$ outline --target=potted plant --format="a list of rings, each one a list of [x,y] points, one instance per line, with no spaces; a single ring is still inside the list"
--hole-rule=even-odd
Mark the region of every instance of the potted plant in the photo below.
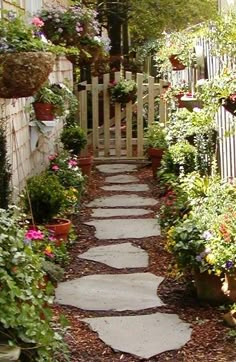
[[[160,166],[162,157],[165,149],[167,148],[167,145],[165,137],[165,129],[164,125],[158,122],[154,122],[152,125],[148,126],[148,127],[145,131],[145,147],[147,150],[148,156],[151,158],[152,164],[153,177],[156,178],[157,171]]]
[[[53,70],[53,66],[55,61],[55,55],[50,52],[54,49],[38,35],[43,22],[36,18],[33,19],[33,24],[27,24],[22,17],[11,11],[3,10],[0,22],[0,61],[1,65],[0,82],[0,97],[5,98],[15,98],[32,96],[42,85],[47,79],[49,74]]]
[[[55,238],[66,240],[71,226],[71,222],[70,220],[58,217],[58,214],[63,211],[66,203],[66,197],[65,188],[60,183],[56,175],[46,172],[30,177],[27,181],[26,189],[23,194],[24,206],[26,212],[31,213],[32,220],[33,224],[39,225],[43,225],[54,234]]]
[[[51,84],[47,83],[42,87],[40,88],[34,96],[33,106],[35,114],[36,119],[41,121],[52,120],[57,116],[64,116],[68,108],[70,108],[72,104],[77,106],[78,102],[72,91],[66,86],[62,83],[57,83]]]
[[[109,84],[108,88],[108,92],[110,96],[112,102],[116,102],[124,104],[130,102],[131,100],[133,104],[136,101],[137,97],[137,86],[135,80],[122,79],[121,80],[117,82],[115,81]]]
[[[78,162],[78,164],[82,171],[83,175],[90,176],[92,167],[93,158],[92,156],[87,154],[87,155],[80,156],[81,152],[85,147],[87,143],[87,139],[83,130],[80,126],[72,122],[72,123],[65,126],[62,131],[60,139],[63,144],[64,149],[68,151],[73,155],[77,156]]]
[[[185,81],[184,80],[180,82],[173,85],[169,84],[163,96],[163,100],[169,104],[174,103],[175,106],[176,104],[178,108],[184,108],[184,105],[181,99],[188,91],[189,93],[189,84]]]

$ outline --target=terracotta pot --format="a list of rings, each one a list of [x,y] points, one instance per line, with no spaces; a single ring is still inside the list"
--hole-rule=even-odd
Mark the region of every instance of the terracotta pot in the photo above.
[[[224,282],[222,288],[223,293],[228,297],[231,302],[236,302],[236,273],[228,274],[230,273],[225,273],[225,277]]]
[[[181,100],[181,99],[184,95],[184,93],[180,93],[175,96],[175,97],[177,100],[178,106],[177,104],[178,108],[184,108],[185,107],[182,101]]]
[[[169,62],[170,61],[172,65],[172,69],[177,71],[179,70],[183,70],[187,67],[178,59],[178,56],[173,54],[173,56],[172,54],[169,58]]]
[[[221,100],[221,101],[224,108],[234,116],[236,116],[236,100],[234,103],[229,97],[227,98]],[[231,96],[236,96],[236,94],[232,94]]]
[[[225,303],[228,301],[226,296],[225,295],[222,291],[222,276],[217,276],[213,274],[209,274],[208,271],[201,273],[195,269],[194,274],[194,279],[198,298],[203,301],[207,302],[211,304],[216,304],[214,305]]]
[[[59,242],[58,244],[60,244],[60,239],[61,240],[67,241],[68,236],[71,226],[71,221],[68,219],[53,219],[51,223],[50,224],[46,224],[45,227],[48,230],[53,232],[53,235]]]
[[[91,156],[88,156],[84,157],[79,157],[78,159],[78,163],[79,167],[81,170],[83,175],[88,176],[88,178],[91,174],[92,167],[93,161],[93,157]]]
[[[152,163],[153,178],[156,178],[157,171],[160,167],[162,158],[164,151],[163,149],[151,148],[148,149],[148,154],[151,159]]]
[[[54,106],[50,103],[42,103],[34,102],[33,105],[36,119],[38,120],[45,121],[54,120],[55,117],[54,112]]]
[[[0,55],[1,72],[0,77],[0,98],[15,98],[32,96],[45,82],[48,78],[50,72],[52,72],[55,61],[55,54],[44,52],[19,52],[17,53],[8,53]]]

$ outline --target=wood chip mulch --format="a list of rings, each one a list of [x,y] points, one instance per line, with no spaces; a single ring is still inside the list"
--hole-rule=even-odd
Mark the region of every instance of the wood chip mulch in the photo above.
[[[69,280],[91,274],[149,272],[165,278],[158,290],[158,294],[165,304],[165,306],[134,312],[130,311],[122,312],[97,312],[86,311],[72,307],[54,305],[55,314],[63,313],[70,323],[65,339],[68,344],[70,353],[69,362],[114,362],[118,361],[129,362],[141,361],[143,359],[124,353],[115,351],[101,341],[96,333],[90,330],[88,326],[79,319],[89,317],[149,314],[160,312],[178,314],[181,319],[190,323],[192,328],[191,339],[181,350],[166,352],[149,359],[150,362],[162,362],[166,361],[175,362],[236,362],[236,349],[235,340],[228,335],[230,329],[223,324],[222,319],[223,311],[218,307],[202,304],[198,301],[191,283],[170,277],[169,268],[171,257],[164,249],[164,239],[160,237],[122,240],[119,242],[131,242],[140,246],[149,253],[149,268],[127,269],[115,269],[100,263],[78,259],[78,255],[86,251],[91,247],[102,245],[112,245],[108,241],[97,240],[94,236],[94,228],[82,223],[91,219],[91,209],[85,207],[85,203],[104,195],[112,195],[118,193],[104,191],[100,188],[104,183],[104,175],[94,170],[82,201],[82,205],[79,215],[75,217],[76,231],[78,235],[78,239],[71,247],[70,253],[71,259],[66,271],[64,280]],[[158,198],[158,187],[153,179],[150,166],[141,166],[136,174],[140,183],[147,183],[150,187],[151,192],[138,192],[139,195]],[[158,205],[151,209],[156,213],[158,209]],[[127,192],[127,197],[131,193]],[[64,362],[63,358],[60,362]]]

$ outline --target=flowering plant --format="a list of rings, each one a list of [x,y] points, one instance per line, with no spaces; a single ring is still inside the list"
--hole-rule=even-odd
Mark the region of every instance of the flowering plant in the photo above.
[[[50,162],[49,167],[49,173],[51,173],[57,177],[61,185],[65,188],[66,202],[67,207],[73,207],[77,206],[81,195],[83,190],[84,182],[84,178],[78,165],[78,161],[76,156],[71,156],[65,151],[59,154],[50,155],[49,158]]]
[[[10,212],[0,209],[0,231],[1,235],[0,246],[0,283],[1,287],[0,310],[0,326],[1,330],[7,338],[8,343],[19,343],[25,347],[22,350],[21,359],[26,360],[29,358],[33,360],[50,360],[63,349],[62,338],[59,333],[53,330],[51,325],[52,321],[52,313],[49,306],[53,303],[53,295],[54,288],[50,282],[43,288],[40,287],[44,282],[45,273],[42,266],[44,261],[44,256],[36,252],[25,242],[25,232],[24,228],[19,227],[19,221],[17,217]]]
[[[116,82],[110,83],[108,87],[108,93],[110,94],[111,100],[111,101],[121,103],[126,103],[131,102],[129,101],[135,102],[137,97],[137,86],[135,80],[121,79],[120,81]]]
[[[50,47],[45,38],[42,38],[40,31],[43,23],[40,19],[36,18],[33,19],[31,24],[26,23],[24,17],[12,11],[1,11],[2,16],[0,20],[0,53],[19,52],[28,52],[47,51]]]
[[[64,44],[67,46],[78,46],[80,43],[82,38],[90,39],[92,40],[99,32],[99,24],[96,19],[97,13],[93,10],[81,5],[77,5],[79,6],[74,6],[67,9],[56,7],[49,9],[43,9],[38,15],[43,22],[42,30],[45,34],[47,38],[51,40],[55,44]]]
[[[166,129],[164,124],[159,122],[154,122],[145,129],[145,135],[144,133],[145,141],[145,147],[146,149],[151,148],[166,149],[167,147],[166,138]]]
[[[166,102],[178,102],[179,104],[180,98],[179,96],[183,96],[185,94],[189,94],[189,84],[184,80],[182,80],[182,81],[173,85],[170,84],[165,92],[163,96],[163,100]]]

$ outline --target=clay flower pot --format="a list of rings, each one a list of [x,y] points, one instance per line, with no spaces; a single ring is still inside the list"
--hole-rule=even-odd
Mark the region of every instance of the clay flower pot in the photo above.
[[[236,302],[236,273],[228,274],[230,273],[225,273],[225,277],[224,282],[222,288],[223,293],[228,297],[231,302]]]
[[[53,104],[49,103],[42,103],[34,102],[33,105],[34,110],[36,119],[42,121],[47,121],[54,120],[55,117],[54,112],[54,108]]]
[[[61,219],[57,218],[59,219],[54,219],[48,224],[44,225],[46,229],[53,233],[53,237],[55,237],[55,239],[59,241],[59,245],[61,240],[67,241],[68,236],[71,226],[71,221],[68,219]]]
[[[179,60],[177,55],[174,54],[169,57],[169,60],[172,65],[172,69],[177,71],[182,70],[183,70],[187,67]]]
[[[149,148],[148,151],[148,155],[150,158],[152,162],[152,166],[153,178],[156,178],[157,171],[160,167],[162,158],[164,151],[163,149],[151,148]]]
[[[228,299],[222,291],[222,283],[221,276],[217,276],[214,274],[209,274],[208,271],[202,272],[202,273],[196,269],[194,272],[194,280],[196,288],[198,298],[203,301],[215,305],[224,303],[228,301]]]
[[[236,115],[236,94],[231,94],[230,96],[221,100],[223,107],[234,116]]]
[[[90,155],[84,157],[80,156],[78,159],[78,165],[82,172],[82,174],[88,177],[90,177],[92,168],[93,161],[93,157]]]

